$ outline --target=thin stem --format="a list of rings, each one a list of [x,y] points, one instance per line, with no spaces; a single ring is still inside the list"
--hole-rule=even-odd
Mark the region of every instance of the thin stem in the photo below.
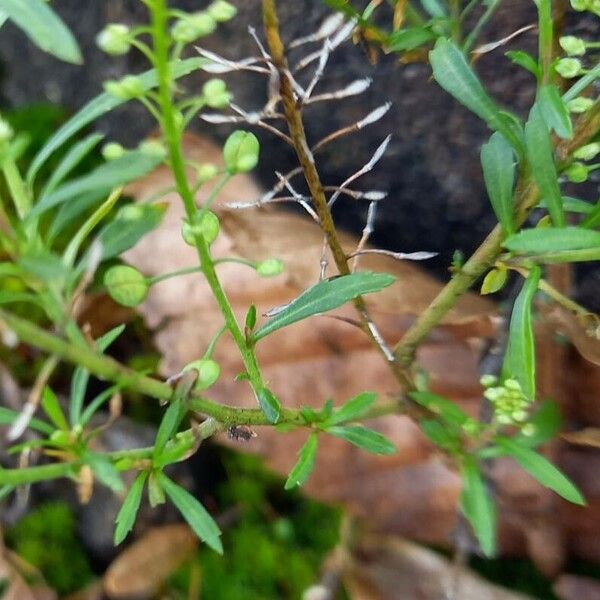
[[[173,83],[170,71],[169,54],[169,44],[166,31],[168,14],[165,0],[152,0],[151,16],[156,68],[158,74],[160,109],[162,117],[162,126],[170,157],[171,168],[175,179],[177,190],[183,201],[187,216],[190,222],[197,211],[193,193],[187,180],[181,142],[182,131],[176,122],[175,111],[172,100]],[[198,254],[202,270],[207,281],[224,317],[226,325],[239,349],[253,388],[257,390],[264,387],[256,359],[252,350],[247,344],[245,337],[238,323],[228,298],[217,276],[208,245],[202,235],[196,236]]]
[[[175,271],[160,275],[152,277],[147,279],[148,284],[151,285],[173,278],[190,274],[201,273],[202,271],[201,267],[197,266],[180,269]]]
[[[232,176],[229,172],[225,172],[214,187],[210,193],[208,197],[202,205],[203,209],[209,209],[216,198],[221,191],[224,187],[230,180]]]
[[[337,268],[341,275],[351,274],[345,251],[342,246],[328,205],[323,186],[307,141],[300,109],[296,101],[280,32],[275,0],[262,0],[264,26],[269,49],[273,63],[279,74],[280,92],[289,132],[318,216],[320,225],[332,254]],[[361,327],[387,361],[402,387],[411,390],[413,386],[409,376],[398,368],[393,359],[386,351],[386,347],[382,345],[362,297],[358,297],[353,302],[355,307],[361,318]]]
[[[468,53],[479,37],[487,24],[500,4],[500,0],[495,0],[489,4],[487,8],[467,37],[462,49],[465,54]]]

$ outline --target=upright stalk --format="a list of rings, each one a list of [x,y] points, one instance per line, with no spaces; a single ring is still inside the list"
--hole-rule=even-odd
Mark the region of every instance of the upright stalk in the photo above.
[[[192,220],[197,210],[192,190],[188,182],[182,148],[182,132],[173,103],[173,81],[170,70],[169,55],[169,44],[167,32],[168,14],[166,0],[151,0],[150,9],[152,26],[151,30],[154,46],[154,60],[159,82],[158,91],[161,125],[167,146],[171,169],[173,173],[177,191],[182,199],[188,219]],[[202,271],[221,310],[227,327],[239,349],[251,383],[255,391],[265,386],[253,351],[249,346],[235,316],[230,303],[217,275],[207,241],[199,234],[196,238],[196,247]]]

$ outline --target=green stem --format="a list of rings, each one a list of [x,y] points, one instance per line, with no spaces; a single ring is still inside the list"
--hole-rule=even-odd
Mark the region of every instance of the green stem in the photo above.
[[[486,10],[480,18],[468,36],[463,46],[463,52],[467,54],[480,36],[482,31],[489,21],[500,4],[500,0],[495,0],[489,4]]]
[[[149,285],[153,285],[162,281],[170,279],[175,277],[202,272],[201,267],[190,267],[181,269],[171,272],[146,279]]]
[[[553,29],[552,6],[551,0],[538,0],[538,25],[539,31],[538,56],[539,66],[541,74],[541,85],[548,85],[551,81],[551,66],[553,58]]]
[[[151,14],[155,61],[159,84],[159,97],[163,131],[169,152],[171,167],[176,183],[177,190],[182,199],[188,218],[191,222],[197,210],[193,194],[187,179],[181,143],[181,129],[177,123],[172,99],[173,83],[170,71],[169,54],[169,42],[166,30],[168,23],[168,12],[165,0],[152,0]],[[220,308],[227,326],[240,352],[251,383],[256,392],[264,386],[255,356],[251,348],[247,345],[245,337],[238,323],[228,298],[216,273],[208,245],[200,234],[197,238],[197,249],[203,273]]]
[[[232,177],[231,173],[226,172],[222,176],[212,190],[206,200],[203,204],[202,208],[208,210],[211,206],[215,199],[224,187],[229,181]]]
[[[59,462],[46,465],[32,467],[21,469],[0,469],[0,485],[4,485],[19,486],[57,478],[66,477],[72,475],[79,463],[69,463]]]
[[[2,169],[19,218],[23,221],[31,209],[32,204],[31,199],[26,186],[16,165],[13,159],[8,153],[3,162]]]

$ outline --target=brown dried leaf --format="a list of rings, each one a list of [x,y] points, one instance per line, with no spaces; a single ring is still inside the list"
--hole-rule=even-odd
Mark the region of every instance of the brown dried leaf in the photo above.
[[[589,427],[582,430],[574,432],[564,433],[561,436],[563,439],[572,444],[600,448],[600,428],[593,427]]]
[[[180,567],[197,550],[198,540],[194,533],[185,525],[176,524],[152,528],[146,534],[131,545],[115,559],[106,572],[103,579],[104,591],[112,599],[117,600],[123,598],[150,597],[164,581]]]
[[[447,559],[433,551],[397,538],[371,536],[363,540],[355,550],[343,575],[344,583],[352,600],[405,600],[409,599],[436,600],[443,598],[459,598],[463,600],[528,600],[528,596],[489,583],[469,569],[464,567],[458,569]]]

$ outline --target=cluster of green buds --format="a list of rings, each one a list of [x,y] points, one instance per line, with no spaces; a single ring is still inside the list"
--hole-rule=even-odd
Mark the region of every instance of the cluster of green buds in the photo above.
[[[567,55],[572,56],[581,56],[585,55],[586,51],[586,44],[584,40],[575,36],[568,35],[560,37],[559,42],[561,48],[565,51]]]
[[[226,22],[234,17],[237,12],[236,7],[224,0],[216,0],[205,10],[192,13],[186,13],[181,11],[177,11],[177,19],[171,30],[171,34],[174,41],[180,44],[186,44],[191,43],[202,37],[206,36],[214,32],[218,23]]]
[[[569,165],[565,171],[565,174],[569,180],[574,183],[584,183],[588,178],[590,173],[600,167],[600,163],[590,165],[580,161],[589,161],[595,158],[600,152],[600,142],[594,142],[581,147],[574,152],[573,156],[576,160]]]
[[[528,410],[530,406],[530,402],[523,392],[521,386],[517,380],[510,378],[499,384],[498,378],[492,375],[484,375],[481,379],[481,384],[485,387],[484,396],[492,403],[494,410],[494,415],[497,422],[502,425],[522,425],[528,418]]]
[[[581,96],[571,100],[567,103],[567,107],[570,112],[578,114],[584,113],[590,109],[594,104],[594,100],[590,98]]]
[[[103,83],[103,87],[108,94],[122,101],[128,101],[134,99],[143,97],[145,92],[144,86],[138,76],[131,75],[127,75],[119,80],[109,80]]]
[[[197,371],[198,375],[194,389],[197,391],[202,391],[207,389],[213,385],[218,379],[220,375],[220,367],[218,363],[211,358],[205,356],[204,358],[196,360],[185,366],[182,372],[185,372],[194,369]]]
[[[589,11],[593,13],[598,16],[600,16],[600,0],[570,0],[572,8],[577,11]]]

